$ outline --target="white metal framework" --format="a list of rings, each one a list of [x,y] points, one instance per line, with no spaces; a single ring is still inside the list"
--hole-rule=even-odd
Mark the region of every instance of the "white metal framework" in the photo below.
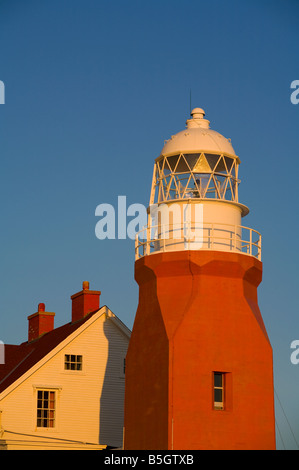
[[[155,165],[151,199],[151,203],[160,203],[172,200],[196,198],[205,199],[216,199],[238,202],[238,173],[239,159],[235,156],[222,153],[213,153],[199,152],[197,153],[179,153],[172,155],[161,155],[156,161]]]

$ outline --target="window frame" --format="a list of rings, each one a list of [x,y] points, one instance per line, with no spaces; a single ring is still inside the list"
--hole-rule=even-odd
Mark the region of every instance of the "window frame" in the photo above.
[[[36,429],[47,429],[52,430],[57,428],[57,390],[52,388],[36,388]],[[51,402],[53,402],[52,408],[51,406]],[[48,402],[47,406],[44,405]],[[52,399],[50,398],[52,394]],[[52,423],[52,425],[48,424]]]
[[[216,411],[221,411],[225,410],[226,389],[226,374],[225,372],[217,371],[213,371],[213,409]],[[215,398],[215,392],[220,390],[221,392],[222,400],[220,401],[216,401]],[[216,381],[215,380],[216,376],[221,376],[221,385],[216,385]]]
[[[74,373],[83,371],[83,355],[81,354],[64,354],[64,360],[63,364],[64,372],[74,372]],[[77,359],[80,358],[80,360]],[[69,367],[66,366],[68,365]]]

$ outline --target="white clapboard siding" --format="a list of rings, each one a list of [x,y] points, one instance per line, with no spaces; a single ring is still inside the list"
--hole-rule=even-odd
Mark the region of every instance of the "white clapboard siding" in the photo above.
[[[129,330],[119,327],[114,315],[99,314],[104,307],[94,317],[83,325],[65,341],[48,355],[47,361],[42,361],[26,374],[11,387],[9,393],[2,392],[0,396],[1,423],[4,433],[0,439],[0,445],[5,440],[19,440],[15,448],[22,448],[21,440],[25,448],[29,441],[38,436],[51,438],[51,442],[56,439],[72,440],[77,442],[106,445],[116,447],[122,447],[124,386],[123,361],[126,355],[129,339]],[[56,408],[56,424],[54,429],[36,428],[37,389],[46,388],[55,390],[57,399]],[[83,366],[82,371],[65,371],[64,366],[64,360],[65,354],[83,355]]]

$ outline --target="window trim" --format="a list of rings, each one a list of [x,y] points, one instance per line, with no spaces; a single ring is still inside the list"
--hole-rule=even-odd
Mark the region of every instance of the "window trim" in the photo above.
[[[43,430],[43,432],[49,433],[53,432],[57,432],[59,427],[59,413],[60,397],[62,386],[60,385],[35,384],[34,384],[31,386],[33,387],[34,411],[35,411],[32,415],[32,423],[34,431],[39,431]],[[38,427],[37,424],[38,415],[37,408],[38,390],[49,391],[55,391],[55,427]]]

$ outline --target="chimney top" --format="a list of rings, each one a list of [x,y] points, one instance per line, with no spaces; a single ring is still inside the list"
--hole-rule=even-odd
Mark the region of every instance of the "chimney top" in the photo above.
[[[30,342],[37,339],[44,334],[49,332],[54,329],[54,320],[55,312],[45,312],[45,303],[39,303],[37,312],[33,313],[32,315],[28,316],[28,341]]]
[[[89,290],[89,281],[83,281],[82,286],[82,290],[71,296],[72,304],[72,322],[78,321],[83,318],[88,314],[97,310],[100,308],[100,296],[101,292],[99,291]]]

